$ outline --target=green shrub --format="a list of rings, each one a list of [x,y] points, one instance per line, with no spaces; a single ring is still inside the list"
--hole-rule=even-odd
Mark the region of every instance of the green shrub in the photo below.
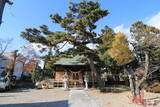
[[[34,68],[31,75],[31,78],[33,82],[40,81],[51,78],[53,78],[53,70],[49,69],[42,70],[40,67],[36,67],[38,68]]]

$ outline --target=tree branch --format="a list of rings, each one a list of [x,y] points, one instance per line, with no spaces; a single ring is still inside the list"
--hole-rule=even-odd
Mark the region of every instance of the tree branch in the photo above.
[[[7,4],[12,5],[14,3],[9,0],[7,0],[6,3],[9,3]]]

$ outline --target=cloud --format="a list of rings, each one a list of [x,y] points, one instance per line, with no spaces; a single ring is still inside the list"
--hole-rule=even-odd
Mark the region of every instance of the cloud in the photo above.
[[[158,12],[158,13],[149,18],[146,23],[149,25],[156,27],[160,29],[160,12]]]
[[[114,28],[114,30],[116,33],[121,32],[125,33],[126,35],[130,35],[129,28],[125,28],[123,24],[119,25]]]
[[[145,23],[149,25],[153,26],[160,29],[160,12],[158,12],[158,13],[148,18],[146,19],[148,20],[144,20],[144,24]],[[116,33],[121,32],[122,32],[127,35],[127,39],[130,41],[132,41],[132,37],[131,39],[129,28],[130,30],[129,26],[128,28],[126,27],[125,29],[124,24],[122,24],[117,26],[114,28],[114,30]]]
[[[148,18],[147,18],[146,22],[144,19],[144,23],[145,23],[152,26],[156,27],[160,29],[160,12],[158,12],[158,13]],[[124,24],[123,24],[116,26],[114,29],[114,30],[116,33],[121,32],[125,33],[126,35],[130,35],[129,28],[128,26],[128,28],[126,27],[125,29]],[[145,17],[145,19],[146,19],[146,18]]]
[[[133,38],[132,40],[130,33],[130,28],[128,27],[129,28],[125,28],[123,24],[120,25],[114,28],[115,33],[121,32],[125,34],[128,40],[128,41],[133,42]],[[129,42],[129,47],[132,51],[133,49],[133,48],[131,44]]]
[[[91,49],[97,49],[97,44],[90,43],[86,45],[88,46],[87,47]]]
[[[64,44],[66,45],[63,44],[65,43],[60,43],[62,44],[59,44],[60,49],[61,47],[63,47],[62,49],[59,50],[62,52],[67,51],[65,50],[69,50],[68,49],[73,47],[74,46],[69,43]],[[63,46],[63,45],[65,46],[64,47]]]
[[[129,28],[125,28],[123,24],[119,25],[114,28],[114,30],[116,33],[121,32],[122,32],[126,35],[128,40],[131,41],[132,41],[132,37],[131,39]]]

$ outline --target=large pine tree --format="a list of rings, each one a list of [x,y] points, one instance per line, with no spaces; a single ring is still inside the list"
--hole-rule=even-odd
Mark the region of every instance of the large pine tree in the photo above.
[[[133,51],[136,57],[137,62],[138,60],[139,67],[145,68],[144,69],[145,73],[139,73],[137,72],[130,75],[130,79],[132,79],[132,84],[134,92],[133,93],[135,98],[141,98],[141,96],[140,91],[145,80],[149,79],[148,78],[153,72],[160,71],[160,30],[152,26],[147,25],[140,21],[137,22],[133,24],[132,25],[130,29],[131,35],[133,37],[134,41],[132,44],[133,44]]]
[[[106,10],[101,9],[100,5],[98,2],[88,1],[81,1],[83,2],[75,3],[71,2],[69,8],[69,12],[66,13],[66,16],[63,17],[58,14],[54,14],[50,15],[51,19],[52,19],[53,23],[58,24],[63,28],[66,30],[64,31],[57,31],[55,32],[49,31],[47,26],[45,25],[41,26],[40,29],[32,28],[34,29],[29,28],[28,30],[27,28],[25,32],[22,32],[21,36],[27,40],[31,42],[40,43],[47,46],[51,48],[53,48],[57,51],[60,49],[59,44],[62,43],[65,45],[68,43],[73,45],[74,47],[71,49],[68,50],[78,54],[82,54],[86,56],[90,65],[90,66],[93,76],[94,77],[96,76],[96,69],[94,63],[93,64],[95,51],[94,49],[90,49],[90,48],[86,46],[91,43],[97,43],[101,40],[98,39],[100,39],[97,34],[94,30],[95,30],[97,26],[96,23],[98,21],[102,18],[108,15],[109,12]],[[94,78],[92,80],[93,86],[94,84]]]

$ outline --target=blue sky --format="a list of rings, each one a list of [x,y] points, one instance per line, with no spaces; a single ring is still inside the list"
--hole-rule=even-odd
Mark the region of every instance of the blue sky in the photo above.
[[[36,27],[36,28],[40,25],[45,24],[49,26],[52,30],[56,31],[61,29],[58,25],[54,25],[49,17],[50,14],[55,13],[60,13],[62,16],[68,9],[69,1],[74,1],[78,2],[83,0],[11,0],[15,3],[12,6],[6,5],[5,10],[3,15],[3,19],[4,23],[0,26],[0,38],[13,38],[12,44],[8,50],[9,51],[15,50],[22,46],[26,44],[26,41],[20,37],[20,32],[24,31],[25,28],[31,28]],[[97,32],[98,32],[106,25],[110,26],[112,28],[118,30],[116,31],[128,32],[129,28],[130,25],[139,20],[143,21],[148,24],[158,27],[160,26],[160,10],[159,3],[160,5],[160,0],[91,0],[94,1],[98,1],[100,2],[103,9],[107,9],[110,13],[109,15],[101,20],[97,23],[98,25]]]

